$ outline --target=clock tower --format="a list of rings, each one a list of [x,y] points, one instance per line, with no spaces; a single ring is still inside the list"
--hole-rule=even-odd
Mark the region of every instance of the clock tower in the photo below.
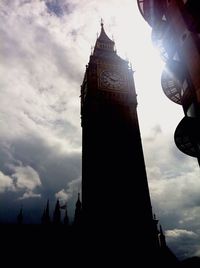
[[[119,57],[114,48],[114,42],[106,35],[103,24],[101,22],[101,32],[97,40],[92,54],[88,63],[81,88],[81,112],[82,134],[82,197],[83,219],[85,232],[96,241],[104,242],[104,248],[111,246],[121,253],[124,250],[127,260],[133,257],[142,260],[143,254],[151,259],[158,247],[157,230],[157,220],[152,216],[152,212],[140,134],[137,113],[137,101],[132,69],[129,66],[128,62]]]

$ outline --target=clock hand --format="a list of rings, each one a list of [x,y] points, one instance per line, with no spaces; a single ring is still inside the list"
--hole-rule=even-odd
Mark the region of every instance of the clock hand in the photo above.
[[[110,77],[111,80],[113,81],[117,81],[117,78]]]

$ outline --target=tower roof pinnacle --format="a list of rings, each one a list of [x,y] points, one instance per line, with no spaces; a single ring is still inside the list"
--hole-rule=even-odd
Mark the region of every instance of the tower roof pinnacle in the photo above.
[[[99,36],[97,37],[94,49],[91,54],[91,58],[94,59],[97,57],[101,57],[100,58],[118,62],[123,62],[125,65],[125,61],[123,60],[117,55],[115,47],[115,42],[109,38],[104,29],[104,24],[102,18],[101,21],[101,31]]]
[[[160,234],[163,235],[164,235],[163,230],[161,224],[160,226]]]
[[[107,35],[104,29],[104,24],[102,18],[101,21],[101,31],[99,36],[97,40],[98,41],[103,42],[108,44],[108,43],[112,44],[113,47],[114,45],[114,41],[111,40]]]
[[[103,19],[101,17],[101,27],[103,27]]]
[[[105,52],[114,52],[114,45],[115,45],[114,41],[109,38],[106,33],[104,29],[104,24],[102,18],[101,21],[101,30],[100,34],[97,38],[94,50],[94,54],[99,54],[99,53],[101,54]]]

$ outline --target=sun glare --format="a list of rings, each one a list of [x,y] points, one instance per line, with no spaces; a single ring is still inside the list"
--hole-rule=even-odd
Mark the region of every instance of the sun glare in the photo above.
[[[166,98],[161,86],[161,75],[165,65],[159,54],[159,51],[153,46],[151,38],[151,29],[141,16],[136,6],[132,11],[126,6],[127,12],[124,12],[123,20],[117,20],[120,16],[116,16],[116,25],[114,28],[115,32],[115,40],[118,54],[122,57],[128,59],[131,63],[133,67],[136,89],[138,97],[138,111],[141,128],[144,135],[147,135],[156,125],[160,125],[163,132],[174,132],[175,127],[182,117],[182,109]]]

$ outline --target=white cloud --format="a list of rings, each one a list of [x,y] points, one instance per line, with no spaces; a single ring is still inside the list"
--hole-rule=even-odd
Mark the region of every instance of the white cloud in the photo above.
[[[55,194],[56,199],[58,199],[64,202],[66,202],[69,198],[69,194],[63,189],[61,190]]]
[[[14,186],[12,178],[11,178],[8,176],[4,174],[0,171],[0,193],[7,191],[15,191],[15,186]]]
[[[76,178],[78,179],[75,179],[69,182],[67,186],[67,189],[63,189],[56,193],[55,196],[57,198],[65,202],[67,201],[75,195],[76,195],[81,192],[81,178]]]
[[[76,179],[75,179],[72,181],[68,183],[68,192],[72,194],[72,193],[76,192],[77,193],[79,192],[80,194],[81,190],[81,179],[80,177]]]
[[[32,192],[33,191],[27,191],[29,192],[25,192],[22,196],[17,199],[21,200],[31,198],[41,198],[41,194],[37,194]]]
[[[19,192],[24,191],[23,195],[18,199],[24,199],[36,197],[41,197],[41,194],[37,194],[33,192],[38,186],[41,186],[41,182],[39,177],[37,173],[32,167],[28,166],[24,167],[25,166],[12,166],[14,165],[10,166],[14,172],[11,176],[8,176],[4,174],[0,171],[0,193],[9,192],[7,191],[12,191],[16,193]]]
[[[192,231],[190,231],[182,229],[174,229],[172,230],[167,230],[165,233],[167,238],[170,239],[175,239],[183,237],[186,238],[184,237],[197,238],[198,236],[198,235]]]
[[[37,187],[41,185],[41,182],[38,174],[32,167],[28,166],[17,166],[13,167],[14,172],[12,175],[12,177],[15,181],[16,186],[18,189],[22,189],[33,190]]]
[[[64,45],[70,43],[66,39],[66,33],[61,31],[64,24],[57,18],[49,14],[43,1],[33,1],[16,8],[5,5],[2,14],[2,22],[0,28],[0,35],[4,41],[4,45],[0,47],[2,58],[1,72],[3,78],[1,82],[3,89],[0,94],[1,98],[1,107],[0,111],[2,120],[1,124],[2,128],[1,135],[2,139],[15,139],[31,133],[37,133],[46,138],[50,145],[60,144],[60,149],[73,150],[80,149],[80,143],[76,146],[78,140],[74,134],[80,135],[79,112],[79,99],[80,81],[76,83],[80,76],[80,69],[76,68],[70,50]],[[15,128],[15,133],[9,130]],[[19,2],[12,5],[17,6]]]
[[[177,212],[182,213],[182,209],[184,208],[190,207],[194,205],[200,204],[199,193],[200,186],[200,182],[198,179],[199,172],[198,167],[194,167],[193,171],[189,171],[184,173],[176,174],[174,172],[174,177],[170,178],[168,177],[169,173],[162,173],[162,169],[156,168],[151,168],[150,173],[152,177],[150,183],[150,187],[153,198],[156,202],[160,204],[160,208],[165,211],[170,210],[177,210]]]

